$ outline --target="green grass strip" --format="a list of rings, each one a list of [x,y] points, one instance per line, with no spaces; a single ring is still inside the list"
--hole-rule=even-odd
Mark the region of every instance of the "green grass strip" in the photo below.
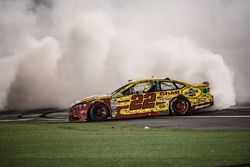
[[[130,166],[143,167],[180,166],[224,166],[244,164],[250,164],[250,131],[228,131],[184,130],[158,129],[147,129],[122,125],[112,125],[100,123],[72,123],[60,124],[38,123],[0,123],[0,166],[7,167],[13,166],[24,167],[75,167],[84,166],[88,167],[95,166],[107,167],[110,166],[121,167]]]

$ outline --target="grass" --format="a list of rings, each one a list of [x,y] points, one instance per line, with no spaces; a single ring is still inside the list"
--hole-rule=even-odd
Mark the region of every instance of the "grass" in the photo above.
[[[217,131],[185,130],[153,129],[146,130],[142,128],[119,125],[111,125],[100,123],[72,123],[60,124],[38,123],[0,123],[0,166],[7,167],[11,166],[26,167],[48,167],[52,166],[63,167],[85,166],[89,167],[94,166],[114,166],[118,167],[129,166],[141,166],[145,167],[150,166],[158,167],[163,166],[226,166],[240,164],[250,164],[250,131]]]

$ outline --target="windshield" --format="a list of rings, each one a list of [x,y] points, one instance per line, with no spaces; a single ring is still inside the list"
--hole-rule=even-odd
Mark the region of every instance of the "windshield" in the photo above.
[[[129,85],[129,83],[119,88],[110,94],[113,95],[114,95]]]

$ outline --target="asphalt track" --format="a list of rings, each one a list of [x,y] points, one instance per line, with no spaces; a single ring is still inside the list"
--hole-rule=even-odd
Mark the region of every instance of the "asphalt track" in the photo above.
[[[182,129],[191,129],[214,130],[250,130],[250,106],[236,106],[222,110],[208,111],[196,113],[191,116],[171,116],[151,117],[135,119],[117,120],[107,121],[103,123],[107,124],[112,124],[114,125],[119,124],[132,125],[140,127],[147,129],[154,128]],[[41,109],[39,110],[13,111],[4,111],[0,112],[0,122],[39,122],[62,123],[68,123],[67,109]],[[82,124],[88,123],[87,121]]]

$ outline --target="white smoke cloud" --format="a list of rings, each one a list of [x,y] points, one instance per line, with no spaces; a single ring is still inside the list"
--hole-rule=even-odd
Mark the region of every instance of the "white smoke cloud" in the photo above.
[[[223,108],[235,104],[235,95],[233,81],[233,73],[225,63],[221,56],[210,51],[199,47],[193,42],[186,38],[177,38],[169,36],[168,37],[155,41],[134,41],[129,44],[128,48],[123,49],[126,44],[126,39],[124,43],[120,43],[115,47],[115,51],[112,51],[110,57],[108,58],[107,69],[114,76],[113,80],[119,78],[120,75],[122,79],[130,78],[137,78],[153,76],[157,76],[175,78],[195,84],[196,83],[201,83],[208,80],[211,84],[211,90],[215,97],[215,104],[217,108]]]
[[[25,47],[26,52],[19,59],[18,64],[16,68],[16,75],[15,79],[12,83],[12,87],[11,91],[9,95],[9,106],[17,106],[20,108],[27,108],[46,107],[56,105],[58,93],[57,86],[59,84],[56,73],[57,67],[57,63],[61,55],[60,54],[59,46],[56,40],[50,37],[46,37],[39,41],[29,37],[27,39],[23,39],[23,41],[27,47]]]
[[[228,66],[221,55],[213,53],[209,48],[203,48],[201,43],[186,32],[191,28],[181,32],[179,20],[171,21],[171,18],[179,18],[181,14],[175,14],[173,7],[179,5],[169,1],[159,1],[158,6],[147,1],[133,3],[129,1],[109,1],[105,3],[97,1],[68,1],[58,0],[40,4],[41,1],[13,1],[0,1],[0,70],[0,109],[5,107],[12,108],[66,107],[72,102],[77,99],[88,95],[111,92],[127,80],[135,78],[160,77],[170,77],[194,83],[199,83],[203,81],[209,81],[216,100],[216,108],[222,108],[235,104],[234,74]],[[167,28],[170,23],[176,24]],[[169,11],[165,12],[164,5]]]
[[[0,79],[1,83],[0,88],[0,109],[3,109],[7,104],[7,100],[8,94],[10,87],[11,83],[14,81],[16,74],[16,66],[17,60],[12,57],[8,58],[1,58],[0,65]]]

